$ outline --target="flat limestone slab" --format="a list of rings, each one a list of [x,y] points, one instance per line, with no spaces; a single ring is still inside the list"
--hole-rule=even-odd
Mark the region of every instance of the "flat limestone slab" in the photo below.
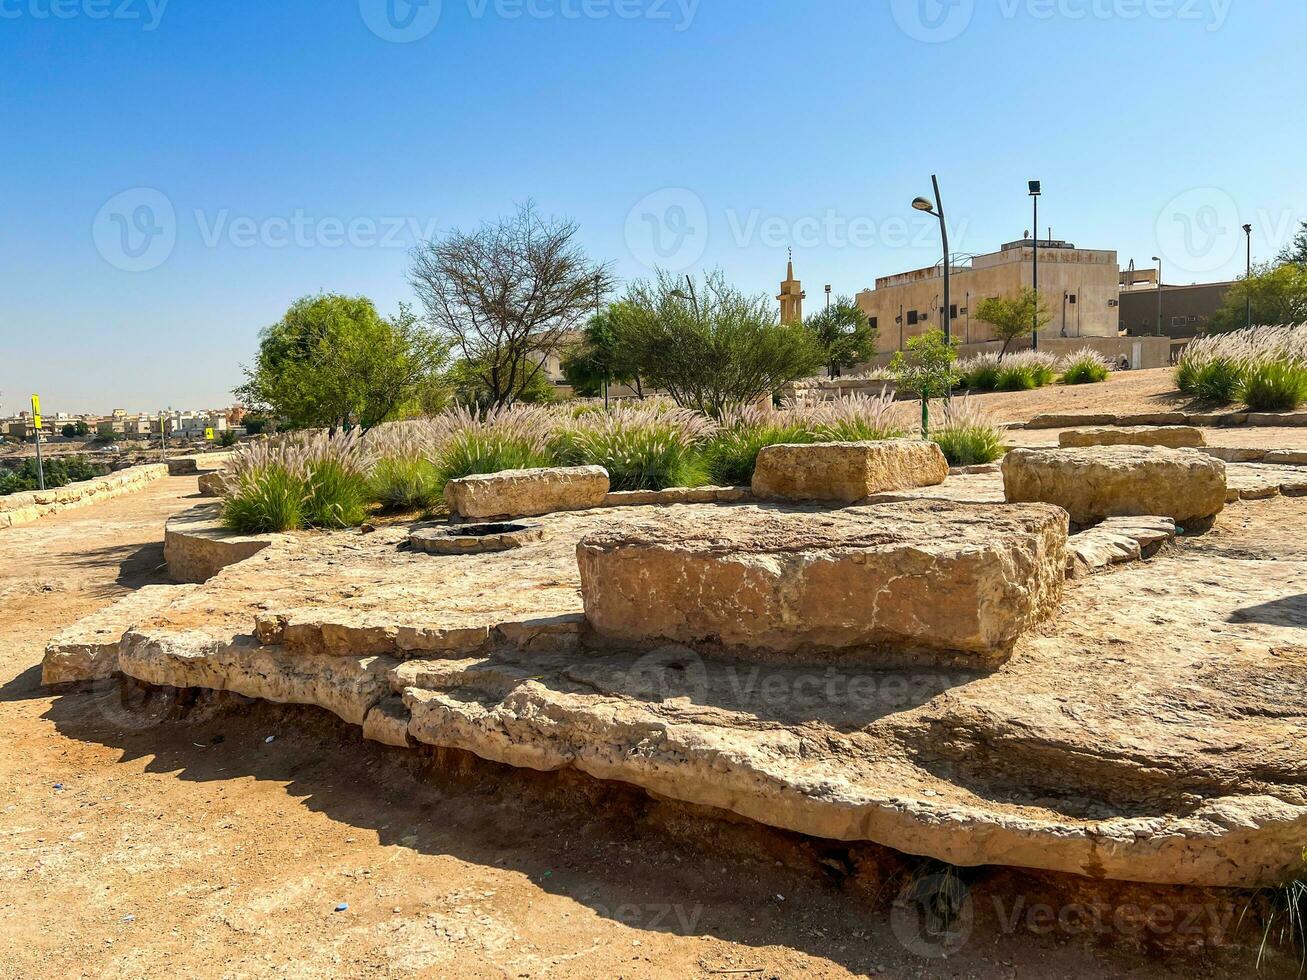
[[[759,453],[752,485],[754,495],[761,499],[855,503],[880,492],[939,485],[948,477],[948,463],[940,448],[934,443],[922,440],[895,440],[767,446]]]
[[[1084,578],[1114,565],[1140,560],[1151,555],[1166,542],[1175,539],[1177,531],[1175,522],[1169,518],[1155,517],[1111,518],[1088,530],[1071,536],[1068,542],[1067,557],[1067,578],[1072,579]]]
[[[1059,436],[1059,445],[1064,448],[1117,445],[1160,446],[1171,448],[1198,448],[1206,445],[1205,436],[1199,428],[1180,425],[1142,425],[1122,427],[1104,427],[1063,431]]]
[[[143,587],[105,608],[82,619],[61,631],[47,645],[42,666],[42,683],[48,685],[91,680],[108,677],[118,671],[119,643],[124,633],[137,623],[164,610],[173,602],[190,594],[194,587],[186,585],[154,585]]]
[[[537,516],[563,511],[585,510],[602,506],[609,491],[610,484],[608,472],[599,466],[585,466],[504,471],[492,474],[476,475],[450,481],[446,488],[446,500],[451,513],[466,519],[510,518]]]
[[[389,745],[421,743],[465,750],[483,758],[542,770],[570,768],[824,839],[866,840],[960,865],[1009,865],[1113,879],[1205,886],[1258,887],[1302,875],[1307,825],[1307,611],[1299,600],[1307,573],[1307,546],[1298,534],[1266,535],[1267,527],[1303,521],[1307,502],[1285,499],[1247,510],[1215,535],[1182,538],[1155,557],[1067,587],[1058,615],[1020,637],[1009,660],[993,669],[741,663],[675,648],[597,650],[575,642],[579,596],[576,544],[591,531],[666,520],[668,511],[642,508],[562,514],[549,520],[546,538],[519,551],[466,558],[411,555],[398,549],[409,528],[306,534],[295,549],[277,545],[222,573],[126,634],[120,656],[122,672],[150,683],[233,691],[273,700],[320,704]],[[684,505],[675,512],[702,520],[815,511],[783,507]],[[256,617],[294,608],[301,613],[276,618],[264,646],[252,632]]]
[[[860,660],[889,664],[959,660],[982,664],[1001,660],[1018,636],[1057,606],[1064,574],[1067,527],[1063,513],[1047,506],[991,507],[924,500],[817,513],[780,512],[714,515],[707,520],[670,515],[657,522],[597,532],[582,539],[577,549],[585,611],[591,628],[606,642],[640,645],[674,642],[751,660]]]
[[[1040,450],[1015,449],[1004,458],[1002,466],[1006,498],[1010,502],[1047,502],[1067,509],[1074,524],[1085,525],[1117,516],[1164,516],[1180,522],[1208,520],[1220,512],[1226,504],[1226,468],[1223,462],[1196,450],[1178,450],[1155,447],[1109,446],[1089,448]]]
[[[166,521],[164,552],[170,578],[179,583],[202,583],[211,578],[224,568],[250,558],[270,545],[280,535],[239,535],[224,528],[221,521],[221,504],[201,504]]]

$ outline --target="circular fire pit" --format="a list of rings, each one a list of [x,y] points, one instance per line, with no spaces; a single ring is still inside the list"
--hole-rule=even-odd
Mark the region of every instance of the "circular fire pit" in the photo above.
[[[528,543],[540,540],[543,536],[542,529],[533,525],[514,523],[491,523],[487,524],[469,524],[423,528],[412,532],[409,537],[410,547],[414,550],[430,554],[451,555],[482,554],[517,549]]]

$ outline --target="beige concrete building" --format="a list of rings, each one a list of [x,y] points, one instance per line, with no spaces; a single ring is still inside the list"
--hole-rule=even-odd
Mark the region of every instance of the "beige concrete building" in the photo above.
[[[1118,338],[1120,289],[1116,251],[1079,249],[1063,241],[1042,240],[1038,241],[1039,291],[1052,313],[1052,321],[1041,333],[1041,339]],[[878,331],[878,353],[902,349],[908,339],[943,327],[943,264],[878,279],[874,289],[859,292],[855,300]],[[987,298],[1016,294],[1023,287],[1032,286],[1035,241],[1027,239],[1006,244],[997,252],[975,256],[967,263],[952,267],[950,317],[953,337],[960,345],[983,343],[992,339],[991,327],[976,318],[975,309]]]

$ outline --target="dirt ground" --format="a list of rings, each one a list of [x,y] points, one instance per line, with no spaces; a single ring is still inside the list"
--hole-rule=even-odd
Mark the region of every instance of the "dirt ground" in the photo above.
[[[1182,919],[1233,936],[1239,909],[1208,894],[1159,898],[1122,889],[1103,915],[1088,917],[1074,887],[1001,872],[967,873],[973,892],[954,934],[942,946],[894,896],[908,886],[915,864],[877,849],[801,839],[585,779],[514,772],[454,754],[419,755],[362,742],[357,731],[316,710],[201,700],[182,722],[155,704],[127,711],[113,683],[51,693],[38,686],[43,645],[56,630],[141,585],[161,581],[163,520],[198,501],[193,477],[161,480],[139,493],[0,533],[0,976],[256,976],[681,977],[1084,977],[1247,976],[1254,969],[1248,949],[1190,954],[1141,947],[1183,944]],[[1271,501],[1241,505],[1238,520],[1277,524]],[[1162,909],[1145,929],[1125,910]]]

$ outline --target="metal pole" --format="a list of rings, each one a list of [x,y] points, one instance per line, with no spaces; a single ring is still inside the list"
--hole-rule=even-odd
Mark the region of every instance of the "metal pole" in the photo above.
[[[1032,350],[1038,350],[1039,289],[1038,274],[1038,195],[1032,195],[1034,211],[1033,232],[1034,237],[1033,244],[1033,287],[1035,296],[1032,332]]]
[[[944,294],[943,307],[944,332],[946,343],[951,343],[951,306],[950,301],[951,275],[948,236],[938,179],[936,175],[932,175],[932,182],[937,210],[941,228],[944,268],[944,281],[943,290]]]
[[[38,490],[45,491],[45,484],[43,470],[43,461],[41,449],[41,429],[34,429],[35,435],[36,456],[38,473]]]
[[[1252,327],[1251,263],[1251,239],[1252,225],[1248,224],[1244,226],[1247,240],[1247,255],[1246,278],[1246,324],[1248,328]]]
[[[1163,263],[1159,257],[1158,262],[1158,301],[1157,334],[1159,337],[1163,335],[1163,277],[1162,273]]]

